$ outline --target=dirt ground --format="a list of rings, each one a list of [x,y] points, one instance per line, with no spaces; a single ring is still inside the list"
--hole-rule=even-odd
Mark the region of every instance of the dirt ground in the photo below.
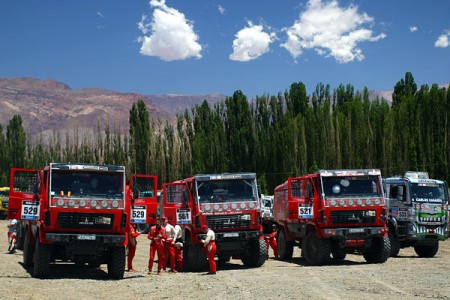
[[[0,299],[165,299],[391,299],[397,298],[406,299],[450,299],[450,241],[441,242],[439,251],[434,258],[418,258],[412,248],[402,249],[398,258],[389,258],[385,264],[367,264],[362,257],[357,255],[348,255],[344,261],[327,266],[317,267],[307,266],[298,249],[294,250],[294,260],[287,262],[275,260],[270,251],[271,258],[260,268],[246,269],[239,260],[232,260],[227,264],[218,267],[217,276],[207,276],[203,273],[167,273],[160,275],[147,275],[147,268],[149,243],[145,235],[138,237],[138,245],[134,265],[138,272],[134,273],[126,272],[123,280],[109,280],[106,271],[106,265],[102,265],[100,270],[94,270],[87,267],[76,267],[72,264],[56,264],[51,266],[52,275],[50,279],[42,280],[32,278],[29,270],[22,265],[22,251],[12,254],[7,254],[7,221],[1,220],[0,225],[0,264],[0,285],[2,289]]]

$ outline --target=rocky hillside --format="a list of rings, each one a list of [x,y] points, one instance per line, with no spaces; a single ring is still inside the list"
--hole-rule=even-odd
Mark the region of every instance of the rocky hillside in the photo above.
[[[178,112],[183,111],[187,108],[199,103],[206,99],[211,102],[216,102],[226,98],[220,94],[207,95],[144,95],[132,93],[122,93],[108,90],[94,89],[72,89],[66,84],[52,80],[41,80],[33,78],[0,78],[0,123],[5,127],[11,118],[16,114],[20,114],[23,120],[26,131],[32,134],[42,132],[50,132],[54,130],[77,128],[81,130],[95,128],[99,122],[103,128],[108,122],[111,127],[121,128],[128,125],[129,112],[134,102],[143,99],[151,117],[171,118]]]

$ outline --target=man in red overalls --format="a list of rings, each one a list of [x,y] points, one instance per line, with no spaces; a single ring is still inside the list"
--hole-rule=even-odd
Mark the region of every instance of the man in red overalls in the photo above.
[[[129,225],[128,236],[128,246],[127,244],[128,250],[128,257],[127,261],[128,269],[129,272],[135,272],[135,271],[132,266],[132,262],[136,252],[137,242],[137,237],[138,237],[140,233],[135,231],[135,224],[131,224]]]
[[[164,242],[166,238],[165,228],[161,226],[161,221],[158,219],[156,225],[152,226],[148,234],[148,238],[150,241],[150,257],[148,265],[148,274],[151,274],[154,260],[155,256],[155,252],[157,252],[158,258],[158,274],[160,274],[161,270],[165,270],[166,262],[165,264]]]
[[[270,225],[265,227],[263,224],[263,230],[267,251],[267,260],[269,257],[268,253],[269,249],[269,245],[272,249],[275,257],[278,258],[278,250],[276,238],[277,229],[275,224]]]
[[[215,256],[216,252],[215,233],[210,229],[209,229],[207,225],[202,225],[202,231],[206,234],[206,238],[203,242],[204,248],[207,254],[208,259],[209,263],[209,270],[208,275],[215,275],[216,273],[216,267]]]

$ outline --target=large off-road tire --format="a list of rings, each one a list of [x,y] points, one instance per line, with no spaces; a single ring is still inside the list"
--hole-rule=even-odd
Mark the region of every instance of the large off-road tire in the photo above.
[[[434,244],[430,245],[415,245],[414,248],[415,251],[418,256],[424,258],[430,258],[435,256],[438,251],[439,247],[439,243],[437,239]]]
[[[24,246],[25,237],[25,233],[23,223],[19,220],[17,223],[17,237],[16,248],[19,250],[23,250]]]
[[[390,251],[390,257],[396,257],[398,254],[400,250],[400,244],[397,233],[395,231],[393,227],[389,228],[388,236],[389,238],[391,250]]]
[[[223,263],[221,264],[228,263],[230,261],[231,257],[231,255],[229,254],[218,254],[218,259],[219,263]]]
[[[382,263],[386,262],[391,252],[390,241],[388,236],[384,236],[386,237],[379,237],[373,238],[370,248],[366,250],[363,254],[363,256],[368,263]]]
[[[324,265],[330,263],[331,259],[331,244],[329,239],[322,239],[318,237],[314,231],[310,231],[307,235],[304,245],[305,256],[306,262],[310,265]]]
[[[345,259],[347,254],[344,250],[340,249],[336,249],[331,251],[332,255],[332,258],[335,260],[343,260]]]
[[[197,271],[206,270],[208,267],[207,255],[203,250],[202,244],[194,244],[190,236],[187,236],[186,239],[185,244],[183,248],[183,264],[184,270],[189,271]]]
[[[38,278],[48,278],[50,271],[50,263],[52,251],[52,245],[48,244],[42,244],[40,241],[39,236],[37,236],[35,246],[34,260],[33,277]]]
[[[28,267],[33,265],[33,259],[35,251],[35,245],[33,244],[31,244],[31,239],[30,235],[31,233],[27,231],[25,234],[24,240],[23,253],[23,262],[24,266]]]
[[[277,245],[279,258],[282,260],[288,260],[292,259],[293,254],[294,244],[292,241],[287,241],[286,239],[286,235],[283,227],[279,227],[279,230],[277,234]]]
[[[111,254],[107,264],[108,276],[112,279],[122,279],[124,275],[125,267],[125,252],[126,254],[125,246],[116,246],[111,248]]]
[[[266,260],[267,256],[267,247],[265,242],[262,238],[261,240],[253,241],[249,243],[250,249],[249,253],[241,255],[241,260],[246,267],[259,267],[263,265]]]

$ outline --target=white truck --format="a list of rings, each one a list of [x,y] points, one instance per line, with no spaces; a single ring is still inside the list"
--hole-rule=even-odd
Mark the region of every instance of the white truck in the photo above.
[[[449,214],[448,210],[449,194],[446,182],[440,180],[430,179],[427,172],[417,172],[407,171],[403,177],[400,176],[384,179],[384,187],[388,208],[388,217],[389,235],[391,247],[390,256],[397,256],[401,248],[414,247],[416,254],[420,257],[432,257],[436,255],[439,247],[439,242],[448,239],[449,235]]]

